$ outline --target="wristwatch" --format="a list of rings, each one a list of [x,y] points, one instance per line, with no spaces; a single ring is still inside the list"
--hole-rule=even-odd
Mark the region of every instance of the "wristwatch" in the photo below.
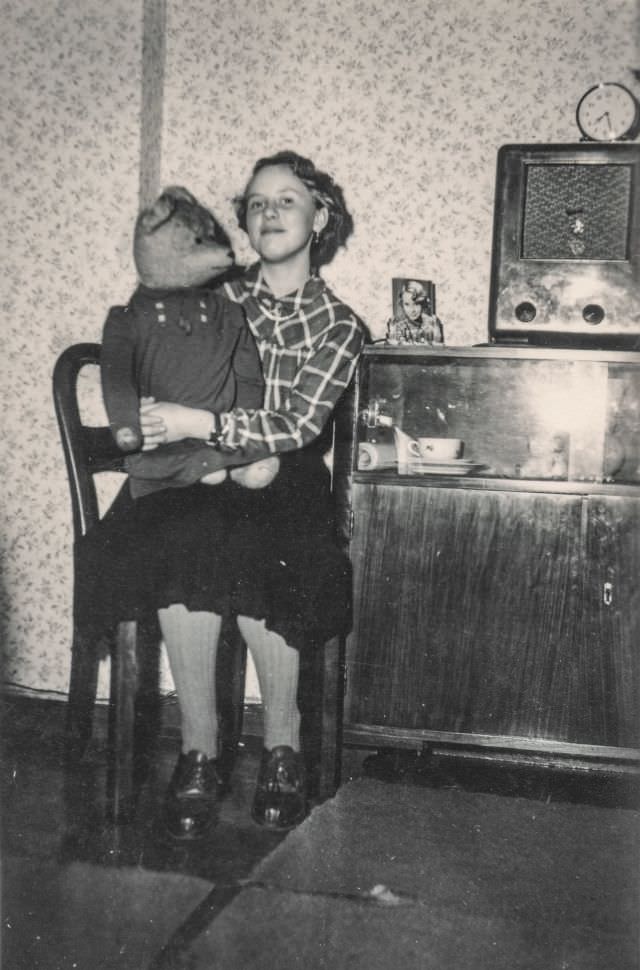
[[[222,440],[222,422],[220,416],[212,412],[213,426],[206,443],[217,450],[221,450]]]

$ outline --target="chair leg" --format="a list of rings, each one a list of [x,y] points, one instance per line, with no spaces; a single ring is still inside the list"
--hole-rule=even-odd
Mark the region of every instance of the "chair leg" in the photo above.
[[[237,626],[235,619],[231,617],[224,621],[218,649],[216,674],[217,700],[220,733],[219,758],[220,769],[223,779],[228,782],[234,766],[238,745],[242,735],[244,706],[247,648]]]
[[[322,704],[321,744],[318,783],[318,796],[321,801],[333,796],[340,785],[344,688],[345,643],[343,637],[334,637],[324,645],[319,657]]]
[[[94,707],[96,699],[99,661],[99,657],[94,644],[88,642],[75,629],[71,652],[71,662],[70,681],[66,717],[66,738],[67,756],[72,759],[80,759],[84,754],[92,733]]]
[[[323,801],[334,795],[340,783],[341,765],[342,730],[345,644],[343,638],[335,637],[316,650],[308,653],[307,659],[301,670],[299,702],[302,716],[303,745],[310,783],[310,793],[313,800]]]
[[[132,817],[135,805],[134,778],[135,750],[134,740],[135,726],[135,705],[138,683],[137,638],[137,622],[127,621],[118,624],[115,640],[111,656],[111,680],[109,710],[109,733],[107,779],[107,817],[115,823],[126,821]]]
[[[135,699],[134,760],[134,784],[136,791],[140,789],[155,764],[158,751],[158,744],[162,729],[162,701],[159,689],[160,675],[160,643],[161,637],[156,616],[146,618],[138,623],[137,634],[137,695]]]

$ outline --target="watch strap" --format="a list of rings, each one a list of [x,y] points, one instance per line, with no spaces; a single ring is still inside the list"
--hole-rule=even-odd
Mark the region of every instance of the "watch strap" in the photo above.
[[[222,422],[220,416],[215,413],[212,414],[213,422],[213,426],[211,431],[207,440],[207,444],[219,451],[221,447],[222,427]]]

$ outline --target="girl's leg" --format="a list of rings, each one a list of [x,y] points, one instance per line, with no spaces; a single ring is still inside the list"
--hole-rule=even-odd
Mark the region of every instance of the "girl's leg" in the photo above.
[[[257,824],[280,830],[291,828],[303,820],[307,812],[307,794],[304,764],[300,749],[300,714],[297,703],[299,668],[299,654],[279,635],[266,629],[264,622],[245,617],[238,617],[238,625],[254,660],[262,696],[265,727],[264,747],[251,814]]]
[[[181,713],[182,751],[170,782],[165,804],[165,821],[169,832],[174,838],[190,840],[201,838],[213,824],[216,804],[222,785],[216,762],[218,751],[218,725],[216,703],[216,663],[221,617],[212,613],[187,611],[182,604],[174,604],[158,611],[161,630],[166,646]]]
[[[201,752],[209,758],[216,758],[218,753],[218,720],[216,702],[216,664],[218,643],[221,626],[221,616],[206,612],[190,612],[181,604],[174,604],[158,612],[161,631],[165,643],[179,703],[182,727],[182,749],[185,754],[193,750]]]
[[[300,714],[297,701],[299,670],[299,654],[297,650],[289,646],[280,635],[266,629],[265,621],[239,615],[237,620],[240,631],[251,653],[255,666],[262,698],[264,722],[264,746],[269,750],[279,746],[290,746],[295,752],[300,752]]]

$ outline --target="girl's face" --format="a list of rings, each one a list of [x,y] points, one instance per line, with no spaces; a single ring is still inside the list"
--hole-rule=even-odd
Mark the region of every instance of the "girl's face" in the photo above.
[[[327,221],[327,209],[317,207],[315,199],[306,185],[285,165],[275,165],[262,168],[250,182],[247,193],[247,213],[246,217],[247,231],[251,245],[264,262],[281,263],[309,251],[314,230],[319,233]]]

